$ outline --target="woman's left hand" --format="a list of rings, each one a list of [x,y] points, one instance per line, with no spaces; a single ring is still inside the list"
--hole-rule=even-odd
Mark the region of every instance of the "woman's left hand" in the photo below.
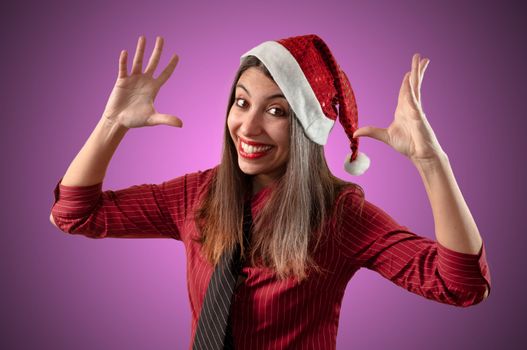
[[[423,79],[424,73],[430,61],[428,58],[420,58],[420,54],[413,54],[411,70],[405,74],[400,90],[394,120],[388,128],[380,128],[369,126],[359,128],[354,132],[353,137],[357,137],[364,136],[374,138],[387,144],[410,159],[413,163],[424,161],[428,161],[434,159],[439,155],[444,153],[429,123],[422,108],[420,87]]]

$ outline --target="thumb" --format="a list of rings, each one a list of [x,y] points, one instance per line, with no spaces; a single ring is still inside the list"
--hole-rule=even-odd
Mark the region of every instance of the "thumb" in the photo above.
[[[372,126],[366,126],[356,129],[357,130],[353,133],[353,137],[359,137],[364,136],[368,137],[387,143],[388,137],[387,130],[383,128],[379,128]]]
[[[147,122],[147,125],[151,126],[160,125],[166,125],[176,127],[180,127],[184,126],[182,120],[177,117],[167,114],[156,113],[152,115],[151,115]]]

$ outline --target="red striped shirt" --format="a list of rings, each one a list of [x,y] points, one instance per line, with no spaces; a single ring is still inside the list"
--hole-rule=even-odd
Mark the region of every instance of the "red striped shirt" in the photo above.
[[[376,271],[394,283],[412,292],[434,301],[464,307],[480,303],[488,286],[490,292],[490,273],[483,244],[479,254],[469,254],[453,251],[428,238],[417,235],[398,223],[381,209],[366,200],[360,216],[358,212],[359,196],[351,191],[344,191],[336,202],[343,201],[344,211],[341,216],[342,224],[337,231],[335,216],[328,221],[323,239],[314,253],[314,259],[325,272],[310,275],[309,280],[297,283],[294,279],[279,281],[269,269],[249,266],[242,268],[248,278],[236,289],[232,307],[233,333],[237,349],[335,349],[341,303],[348,282],[361,266]],[[143,184],[116,191],[102,191],[102,183],[89,186],[63,186],[60,179],[55,188],[55,200],[51,211],[56,224],[64,232],[83,235],[92,238],[116,237],[139,238],[172,238],[184,242],[187,260],[187,282],[191,308],[193,340],[202,303],[213,269],[200,255],[198,244],[189,238],[198,234],[193,218],[193,210],[210,183],[215,168],[185,175],[159,184]],[[258,212],[271,190],[267,187],[253,197],[253,217]]]

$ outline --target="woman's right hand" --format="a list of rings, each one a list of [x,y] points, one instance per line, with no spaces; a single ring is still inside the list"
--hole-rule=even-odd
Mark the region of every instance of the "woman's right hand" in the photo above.
[[[142,71],[143,57],[145,49],[146,37],[140,36],[138,42],[130,76],[128,75],[127,68],[127,50],[121,51],[119,62],[119,72],[117,80],[111,93],[103,114],[104,117],[127,128],[137,128],[145,126],[166,125],[178,127],[182,127],[182,121],[178,118],[174,116],[157,112],[154,107],[154,100],[162,85],[166,82],[173,72],[178,62],[179,58],[175,53],[163,71],[157,78],[152,77],[158,64],[163,46],[163,37],[157,37],[155,47],[150,59],[147,67],[144,73]]]

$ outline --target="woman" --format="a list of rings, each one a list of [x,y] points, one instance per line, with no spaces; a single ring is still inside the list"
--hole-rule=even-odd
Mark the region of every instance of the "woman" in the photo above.
[[[178,59],[175,54],[158,78],[152,78],[164,44],[159,36],[146,70],[142,72],[145,38],[139,38],[132,69],[128,76],[126,51],[121,52],[118,78],[99,123],[56,187],[51,220],[62,231],[94,238],[111,237],[166,237],[181,240],[186,248],[188,285],[192,314],[192,336],[196,348],[207,348],[208,335],[197,331],[205,318],[204,299],[209,292],[207,288],[221,260],[239,248],[242,264],[230,310],[227,334],[238,349],[312,348],[335,349],[340,306],[346,285],[357,270],[363,267],[373,270],[409,291],[439,302],[465,307],[481,302],[490,292],[490,276],[482,239],[454,178],[447,156],[440,146],[421,108],[420,86],[429,60],[414,54],[410,72],[406,73],[401,86],[394,120],[387,129],[368,126],[357,129],[357,109],[349,81],[334,59],[327,45],[315,34],[262,43],[244,54],[233,84],[228,105],[222,159],[217,167],[181,176],[158,185],[140,185],[117,191],[101,191],[105,171],[116,148],[129,129],[164,124],[181,128],[182,122],[177,117],[159,113],[153,107],[154,97],[175,69]],[[371,137],[387,144],[410,159],[421,175],[433,210],[437,241],[417,235],[366,200],[359,185],[339,180],[330,173],[324,158],[323,148],[337,115],[349,137],[352,152],[344,165],[350,173],[359,175],[369,167],[369,159],[358,151],[358,137]],[[252,230],[244,230],[244,212],[246,217],[253,217]]]

